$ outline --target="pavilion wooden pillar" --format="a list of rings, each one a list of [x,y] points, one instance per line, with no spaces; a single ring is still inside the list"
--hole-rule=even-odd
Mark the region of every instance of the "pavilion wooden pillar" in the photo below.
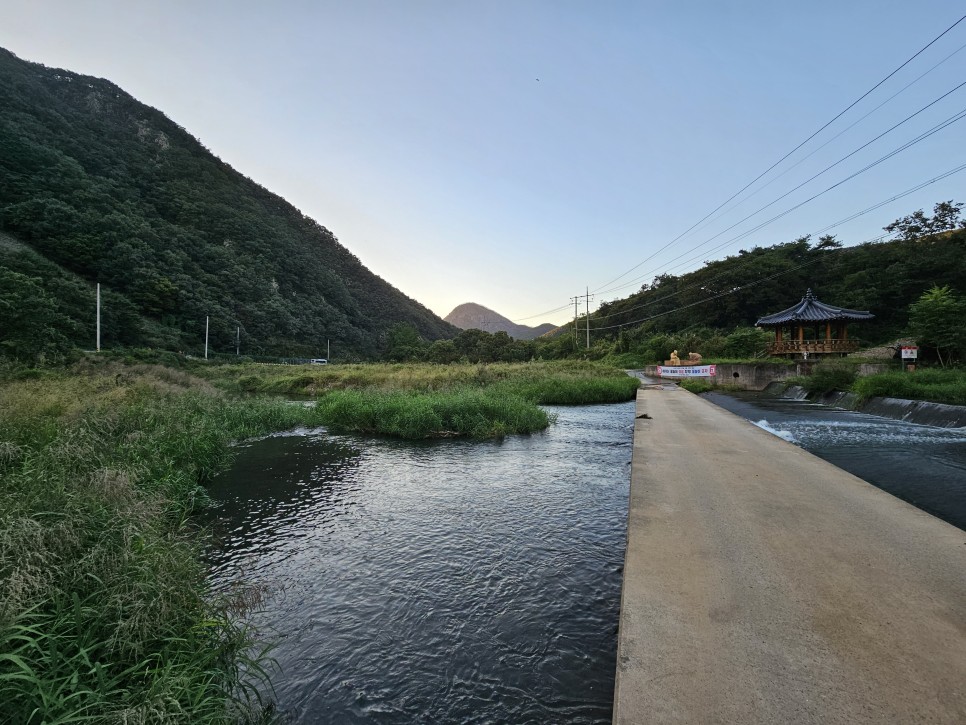
[[[804,326],[800,324],[799,323],[798,330],[798,342],[801,343],[804,341]]]
[[[826,325],[825,339],[826,341],[830,341],[832,339],[831,334],[831,322],[827,322]]]

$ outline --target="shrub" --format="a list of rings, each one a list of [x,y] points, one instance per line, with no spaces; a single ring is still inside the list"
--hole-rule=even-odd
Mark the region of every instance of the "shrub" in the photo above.
[[[795,381],[811,393],[826,393],[834,390],[845,391],[850,390],[857,376],[857,368],[853,365],[843,362],[830,362],[819,362],[812,370],[811,374]]]

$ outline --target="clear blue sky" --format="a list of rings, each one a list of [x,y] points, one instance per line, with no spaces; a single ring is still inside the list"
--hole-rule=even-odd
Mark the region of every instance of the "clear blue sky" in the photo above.
[[[573,313],[568,298],[598,289],[593,304],[627,295],[663,272],[679,273],[747,247],[792,241],[966,162],[965,119],[745,238],[716,247],[860,169],[966,107],[965,87],[734,230],[714,235],[791,189],[966,79],[966,49],[960,52],[726,216],[657,252],[824,124],[964,14],[966,5],[952,0],[838,0],[791,4],[772,0],[668,2],[533,0],[191,0],[4,0],[0,14],[0,45],[29,60],[111,80],[187,129],[218,156],[328,227],[367,267],[442,316],[461,302],[475,301],[516,320],[563,307],[525,322],[564,321]],[[966,43],[965,21],[763,181],[776,176]],[[847,245],[866,241],[897,217],[949,198],[966,201],[966,172],[962,172],[831,231]],[[604,292],[609,282],[640,262],[621,289]]]

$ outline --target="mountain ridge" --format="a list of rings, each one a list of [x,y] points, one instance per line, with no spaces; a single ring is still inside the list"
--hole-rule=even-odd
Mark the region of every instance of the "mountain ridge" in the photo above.
[[[443,318],[447,322],[461,329],[478,329],[491,333],[503,331],[515,339],[525,340],[534,339],[554,330],[559,327],[548,322],[535,327],[517,324],[496,312],[479,304],[470,302],[459,305]]]
[[[209,152],[200,141],[160,111],[142,103],[110,81],[26,61],[0,47],[0,229],[61,270],[55,274],[33,257],[8,247],[0,249],[0,269],[41,280],[44,294],[50,297],[68,341],[86,346],[93,337],[93,317],[82,300],[98,281],[113,304],[102,331],[105,344],[196,350],[209,318],[211,347],[233,351],[237,333],[244,352],[315,356],[328,341],[344,356],[362,358],[380,355],[391,325],[408,322],[427,340],[452,338],[458,330],[366,268],[328,229]]]

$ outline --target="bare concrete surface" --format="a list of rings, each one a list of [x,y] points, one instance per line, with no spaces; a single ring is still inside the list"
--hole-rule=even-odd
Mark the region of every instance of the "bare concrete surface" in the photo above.
[[[613,722],[622,725],[652,723],[966,723],[966,533],[898,499],[680,388],[656,385],[639,391],[635,433]]]

